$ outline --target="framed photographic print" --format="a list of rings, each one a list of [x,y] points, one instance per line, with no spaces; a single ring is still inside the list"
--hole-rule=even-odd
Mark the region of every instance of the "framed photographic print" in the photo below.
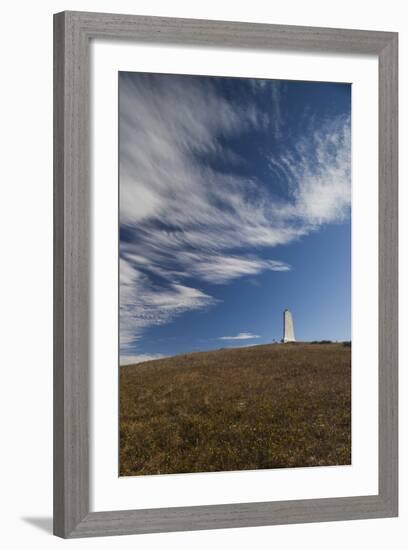
[[[55,176],[54,379],[54,533],[61,537],[80,537],[387,517],[397,516],[397,33],[330,29],[73,12],[54,15],[54,172]]]

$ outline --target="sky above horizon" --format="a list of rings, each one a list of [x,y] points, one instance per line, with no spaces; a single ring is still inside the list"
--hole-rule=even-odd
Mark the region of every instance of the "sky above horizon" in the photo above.
[[[119,72],[120,314],[120,363],[127,364],[162,356],[227,347],[264,344],[282,339],[282,313],[286,307],[293,313],[296,340],[351,340],[351,85],[347,84]]]

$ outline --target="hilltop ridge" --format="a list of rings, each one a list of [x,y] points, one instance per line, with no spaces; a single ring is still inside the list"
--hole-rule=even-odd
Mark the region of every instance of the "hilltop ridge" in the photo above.
[[[351,348],[340,343],[316,344],[298,343],[273,344],[190,353],[122,367],[120,371],[120,475],[135,475],[328,465],[351,464]]]

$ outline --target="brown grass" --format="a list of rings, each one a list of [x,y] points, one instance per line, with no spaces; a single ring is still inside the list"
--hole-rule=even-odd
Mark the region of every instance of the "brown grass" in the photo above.
[[[158,474],[351,464],[351,349],[341,344],[273,344],[239,349],[228,349],[177,356],[120,368],[120,476],[135,475]]]

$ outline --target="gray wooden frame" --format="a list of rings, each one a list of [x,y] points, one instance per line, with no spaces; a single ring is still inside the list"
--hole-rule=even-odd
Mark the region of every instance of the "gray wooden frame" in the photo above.
[[[267,525],[387,517],[396,516],[398,507],[397,416],[397,187],[398,33],[304,27],[77,12],[64,12],[54,15],[54,247],[55,261],[54,284],[54,533],[64,538]],[[123,39],[159,43],[179,43],[186,44],[353,54],[374,54],[379,60],[379,494],[370,496],[136,510],[91,512],[89,508],[89,436],[88,431],[89,389],[89,216],[90,212],[89,169],[89,41],[93,38]]]

